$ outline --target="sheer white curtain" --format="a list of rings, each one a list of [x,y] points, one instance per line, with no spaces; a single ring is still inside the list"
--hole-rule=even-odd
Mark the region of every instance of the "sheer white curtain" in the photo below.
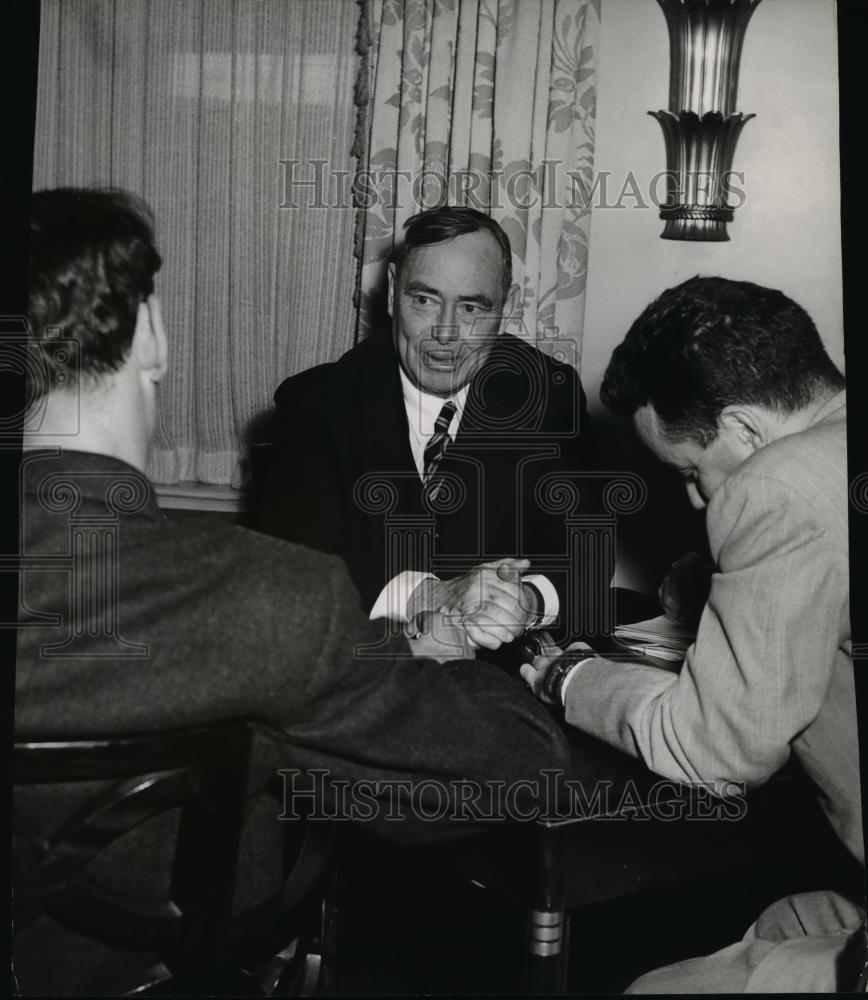
[[[151,473],[157,482],[198,481],[240,486],[245,439],[251,421],[269,406],[274,388],[285,376],[340,355],[354,342],[353,200],[339,181],[352,173],[358,8],[352,0],[43,0],[34,181],[37,188],[65,185],[114,185],[142,194],[155,210],[158,246],[165,262],[157,283],[171,344],[171,369],[161,389],[161,425]],[[322,191],[304,182],[324,179]]]
[[[512,245],[514,276],[523,289],[523,323],[517,320],[510,332],[539,340],[541,348],[577,364],[583,324],[591,208],[584,193],[592,189],[597,51],[600,23],[599,0],[364,0],[361,39],[365,60],[360,82],[360,159],[368,175],[358,193],[361,208],[356,247],[361,260],[360,293],[362,332],[378,323],[386,263],[406,219],[416,211],[442,204],[465,204],[490,213],[507,231]]]

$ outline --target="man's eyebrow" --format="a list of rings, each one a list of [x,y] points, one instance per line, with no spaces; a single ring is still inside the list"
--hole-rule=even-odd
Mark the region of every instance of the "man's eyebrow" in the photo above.
[[[443,293],[439,290],[431,287],[418,280],[412,280],[405,285],[402,290],[402,294],[424,294],[441,298],[443,297]],[[493,309],[495,304],[492,299],[482,293],[459,296],[459,301],[477,304],[487,309]]]
[[[483,307],[489,309],[494,308],[495,302],[484,294],[473,294],[469,295],[458,296],[460,301],[478,304]]]
[[[419,281],[409,281],[403,288],[403,293],[409,293],[413,294],[418,293],[423,293],[428,295],[440,297],[442,295],[438,290],[426,285]]]

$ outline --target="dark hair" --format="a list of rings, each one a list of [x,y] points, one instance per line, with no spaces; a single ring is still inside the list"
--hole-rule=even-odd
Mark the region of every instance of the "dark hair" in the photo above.
[[[28,371],[28,396],[32,401],[53,386],[68,388],[79,380],[96,377],[118,370],[129,353],[140,303],[154,292],[154,276],[162,262],[154,244],[152,212],[142,200],[124,191],[67,188],[36,192],[32,197],[31,222],[29,319],[32,342],[37,348],[41,372]],[[74,364],[62,365],[56,359],[67,357],[54,349],[58,337],[78,343]]]
[[[404,241],[395,254],[396,268],[399,273],[410,252],[419,247],[434,245],[456,237],[484,230],[494,237],[500,249],[502,261],[502,290],[505,298],[512,283],[512,256],[509,238],[499,224],[489,216],[472,208],[448,206],[443,206],[419,212],[404,223],[405,234]]]
[[[826,353],[815,326],[807,312],[780,291],[718,277],[695,277],[665,292],[644,310],[613,354],[603,380],[600,397],[612,413],[630,415],[645,404],[651,404],[672,440],[692,438],[705,447],[716,437],[719,415],[726,406],[743,402],[790,413],[806,406],[818,395],[842,389],[845,381]]]

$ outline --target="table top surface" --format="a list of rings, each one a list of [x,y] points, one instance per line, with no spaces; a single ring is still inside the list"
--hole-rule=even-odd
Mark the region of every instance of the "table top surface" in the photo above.
[[[542,825],[568,825],[607,818],[613,819],[643,812],[685,797],[691,793],[687,787],[665,779],[649,770],[642,762],[560,721],[570,746],[570,762],[566,769],[553,769],[542,787],[541,807],[537,822]]]
[[[571,727],[564,727],[572,751],[569,767],[548,779],[556,793],[541,797],[541,811],[535,822],[502,823],[457,847],[455,866],[477,884],[531,905],[571,907],[629,895],[650,888],[660,888],[769,863],[800,864],[807,843],[818,844],[824,857],[834,856],[838,844],[804,778],[787,768],[747,796],[721,800],[705,786],[686,786],[664,779],[648,770],[641,762]]]

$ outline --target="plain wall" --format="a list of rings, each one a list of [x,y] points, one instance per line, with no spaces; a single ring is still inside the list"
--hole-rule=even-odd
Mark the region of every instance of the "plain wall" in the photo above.
[[[732,169],[744,173],[744,202],[729,227],[730,242],[716,243],[661,240],[662,225],[656,206],[639,207],[629,192],[621,199],[622,207],[593,207],[582,365],[582,376],[592,409],[599,407],[599,384],[611,351],[646,304],[663,290],[695,274],[717,274],[779,288],[809,310],[835,363],[843,367],[839,194],[837,52],[834,0],[761,0],[748,26],[741,64],[738,110],[757,115],[743,127]],[[608,201],[615,202],[631,172],[646,203],[653,176],[666,168],[662,129],[646,112],[668,107],[669,43],[663,14],[655,0],[602,0],[595,162],[595,172],[607,172]]]
[[[663,224],[648,196],[654,175],[666,169],[662,130],[646,111],[668,108],[669,46],[664,15],[655,0],[602,0],[596,131],[595,173],[607,172],[607,202],[616,203],[630,175],[636,180],[615,208],[593,205],[581,374],[592,416],[606,429],[607,418],[599,400],[599,385],[612,351],[645,306],[662,291],[695,274],[720,275],[779,288],[806,308],[813,318],[834,362],[844,368],[840,244],[836,16],[834,0],[761,0],[748,26],[742,57],[737,110],[757,115],[743,127],[732,169],[744,173],[744,201],[729,226],[730,241],[718,243],[661,240]],[[676,529],[660,531],[649,560],[622,550],[621,583],[646,587],[681,544],[695,543],[702,526],[674,496],[665,506]],[[612,467],[636,467],[637,453],[621,432],[609,431]],[[672,480],[651,470],[649,488],[671,490]],[[641,207],[629,191],[638,190],[647,207]],[[648,519],[640,535],[648,535]]]

